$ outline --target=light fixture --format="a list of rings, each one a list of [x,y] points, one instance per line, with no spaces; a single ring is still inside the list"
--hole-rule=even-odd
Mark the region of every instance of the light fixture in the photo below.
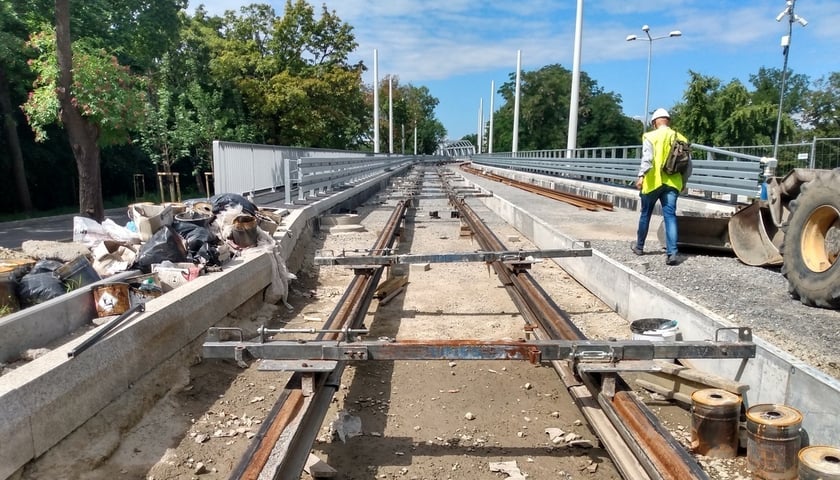
[[[645,32],[647,38],[639,37],[635,34],[631,34],[626,37],[626,41],[644,40],[648,42],[649,45],[648,52],[647,75],[645,91],[645,108],[644,123],[646,127],[647,125],[649,110],[650,75],[652,51],[652,46],[654,41],[666,38],[675,37],[681,37],[683,33],[679,30],[672,30],[669,34],[655,37],[651,36],[649,25],[645,24],[641,28],[643,32]]]
[[[783,36],[781,40],[781,45],[783,49],[783,53],[784,59],[782,71],[779,102],[773,153],[773,158],[778,159],[778,151],[780,138],[781,122],[783,110],[783,105],[787,72],[788,59],[790,48],[792,32],[792,26],[794,22],[798,22],[802,27],[806,26],[808,22],[803,18],[794,13],[795,7],[795,0],[786,0],[785,9],[775,18],[778,23],[786,16],[788,16],[788,30],[787,35]]]

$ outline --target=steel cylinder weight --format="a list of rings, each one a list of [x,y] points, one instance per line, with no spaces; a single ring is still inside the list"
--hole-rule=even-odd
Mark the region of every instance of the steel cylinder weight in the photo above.
[[[794,408],[788,406],[775,404],[760,404],[749,408],[746,413],[747,421],[747,453],[748,467],[753,473],[756,478],[767,480],[793,480],[797,478],[798,463],[797,456],[801,443],[801,428],[802,416],[800,412]]]
[[[691,446],[694,452],[706,456],[720,458],[733,458],[737,455],[739,442],[739,421],[741,406],[741,398],[737,395],[724,390],[716,389],[700,389],[691,394],[692,404]]]

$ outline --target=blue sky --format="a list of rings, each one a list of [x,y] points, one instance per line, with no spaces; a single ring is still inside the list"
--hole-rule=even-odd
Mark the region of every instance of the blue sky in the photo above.
[[[364,81],[373,85],[373,50],[378,50],[380,79],[389,73],[399,77],[401,83],[428,87],[431,94],[440,100],[436,113],[452,140],[477,131],[480,98],[484,103],[485,122],[489,113],[492,80],[497,88],[515,72],[517,50],[521,51],[523,71],[532,71],[553,63],[572,69],[576,8],[576,0],[329,0],[311,2],[319,13],[322,3],[353,27],[359,46],[350,61],[362,60],[368,67]],[[680,101],[689,81],[688,69],[728,82],[736,78],[752,89],[748,78],[762,67],[783,68],[781,37],[787,34],[787,17],[778,23],[774,18],[786,8],[785,0],[584,0],[581,68],[606,91],[620,94],[625,115],[643,118],[649,42],[624,40],[630,33],[646,39],[641,27],[647,23],[654,38],[680,29],[682,37],[658,39],[652,43],[649,110],[671,106]],[[795,73],[807,74],[814,80],[840,70],[840,5],[837,0],[797,0],[794,12],[808,21],[806,28],[794,23],[788,68]],[[284,0],[265,2],[209,0],[202,2],[210,13],[219,14],[252,3],[270,3],[281,16]],[[496,94],[494,108],[501,107],[501,98]],[[200,2],[190,0],[191,9]]]

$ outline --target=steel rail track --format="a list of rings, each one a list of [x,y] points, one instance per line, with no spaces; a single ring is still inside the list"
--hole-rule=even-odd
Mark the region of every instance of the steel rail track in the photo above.
[[[309,373],[296,372],[290,379],[245,454],[231,474],[230,479],[255,480],[259,479],[292,480],[299,479],[312,444],[328,409],[331,399],[339,387],[346,362],[340,361],[331,372]],[[361,326],[385,266],[375,268],[357,269],[353,279],[324,325],[324,330],[339,330]],[[406,201],[399,201],[394,209],[385,227],[370,252],[382,252],[390,249],[396,239],[408,205]],[[337,340],[343,337],[343,333],[330,332],[318,334],[317,340]]]
[[[596,432],[624,478],[641,479],[701,479],[708,478],[688,453],[671,437],[645,405],[627,392],[628,388],[618,376],[609,376],[609,386],[617,391],[612,395],[604,395],[601,375],[577,372],[570,361],[551,361],[576,403]],[[338,361],[332,371],[293,374],[248,449],[231,475],[231,479],[298,479],[333,396],[338,389],[346,361]],[[526,330],[541,339],[585,340],[585,336],[553,301],[524,267],[518,268],[500,261],[492,261],[492,265],[526,322]],[[331,332],[318,334],[318,340],[344,340],[342,330],[355,329],[361,326],[385,266],[356,267],[354,276],[323,328]],[[506,251],[504,245],[470,207],[450,189],[450,202],[457,208],[482,247],[488,251]],[[374,255],[390,252],[409,202],[399,202],[370,252]],[[446,178],[441,176],[446,187]]]
[[[460,168],[469,173],[486,178],[533,193],[549,198],[560,201],[591,211],[607,210],[612,212],[613,206],[611,202],[599,200],[569,193],[563,192],[549,188],[524,182],[517,181],[506,177],[483,171],[463,164]]]
[[[554,362],[561,378],[585,414],[594,415],[592,401],[593,397],[611,422],[614,428],[604,428],[603,418],[590,420],[625,478],[680,479],[707,479],[708,477],[693,458],[667,431],[641,401],[629,392],[629,388],[619,376],[610,376],[611,388],[616,390],[614,395],[608,396],[602,392],[601,380],[597,375],[576,373],[566,362]],[[493,267],[508,290],[535,335],[551,339],[584,340],[585,336],[573,323],[568,316],[543,290],[525,268],[515,272],[501,262],[495,261]],[[462,218],[466,220],[480,246],[486,250],[505,251],[506,247],[465,202],[452,192],[450,202],[459,209]],[[633,463],[624,461],[628,458],[628,451],[632,452],[643,471],[639,471]],[[581,392],[580,385],[585,385],[589,392]],[[624,446],[617,439],[617,433],[623,440]]]

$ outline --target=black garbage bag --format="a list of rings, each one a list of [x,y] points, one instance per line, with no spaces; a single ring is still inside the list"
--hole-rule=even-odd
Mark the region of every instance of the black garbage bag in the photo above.
[[[204,263],[210,265],[220,265],[217,246],[222,242],[219,238],[207,228],[194,224],[182,222],[175,222],[173,227],[184,240],[186,247],[188,261],[195,263]]]
[[[213,196],[210,200],[212,204],[212,212],[216,215],[226,210],[228,206],[234,207],[239,204],[242,208],[242,212],[255,216],[258,210],[257,206],[246,198],[240,195],[231,193],[224,193]]]
[[[167,260],[174,263],[187,262],[187,252],[184,240],[174,229],[168,226],[163,226],[143,245],[138,253],[134,268],[140,269],[144,273],[151,273],[151,266]]]
[[[53,260],[44,259],[36,262],[29,272],[30,274],[45,273],[49,273],[53,272],[64,265],[64,263],[59,261]]]
[[[34,266],[33,271],[25,275],[21,278],[17,287],[17,295],[21,306],[25,308],[33,306],[63,295],[66,291],[64,284],[53,271],[42,271],[38,273],[34,273]],[[56,262],[60,266],[61,262]]]

